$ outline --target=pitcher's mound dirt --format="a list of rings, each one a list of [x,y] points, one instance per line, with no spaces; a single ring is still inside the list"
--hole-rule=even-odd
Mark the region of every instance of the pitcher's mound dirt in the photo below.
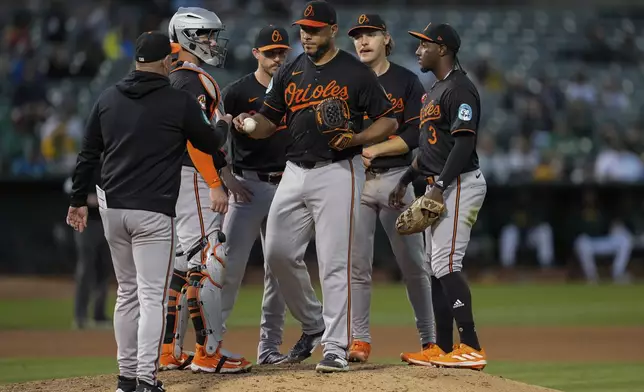
[[[328,392],[414,392],[440,391],[449,392],[537,392],[554,390],[521,383],[476,371],[439,369],[398,365],[380,365],[376,364],[352,365],[350,372],[331,374],[317,374],[314,370],[315,364],[302,365],[255,367],[251,373],[243,375],[222,375],[194,374],[189,371],[161,373],[161,378],[165,383],[169,392],[233,391],[238,392],[288,392],[292,391],[305,392],[321,391]],[[23,384],[17,384],[0,387],[0,391],[23,392],[63,391],[68,392],[103,391],[114,391],[116,377],[112,375],[40,381]]]

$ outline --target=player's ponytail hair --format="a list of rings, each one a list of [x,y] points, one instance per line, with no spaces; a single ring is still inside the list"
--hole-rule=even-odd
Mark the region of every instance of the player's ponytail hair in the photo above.
[[[385,33],[383,33],[387,36],[389,36],[389,42],[385,47],[385,53],[387,57],[391,54],[395,46],[395,44],[392,36],[387,32]]]

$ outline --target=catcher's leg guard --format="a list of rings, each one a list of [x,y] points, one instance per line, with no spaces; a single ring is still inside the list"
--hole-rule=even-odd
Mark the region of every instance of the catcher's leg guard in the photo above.
[[[207,355],[212,355],[216,352],[222,337],[221,290],[225,272],[225,251],[222,244],[225,240],[225,236],[219,230],[208,236],[208,242],[204,245],[207,255],[204,263],[197,267],[190,270],[188,294],[188,305],[196,332],[197,344],[203,346]],[[189,257],[192,261],[192,252]],[[198,257],[197,253],[193,257]]]
[[[167,370],[184,369],[189,365],[195,353],[183,353],[183,343],[188,324],[187,289],[188,286],[187,273],[175,269],[171,280],[170,287],[164,340],[160,362],[160,370]]]
[[[196,349],[195,356],[190,366],[193,371],[198,372],[221,373],[238,373],[247,371],[251,368],[252,364],[243,358],[236,357],[225,352],[221,347],[223,323],[221,303],[221,288],[223,284],[225,273],[225,251],[222,245],[226,238],[218,231],[208,236],[208,242],[205,247],[207,252],[206,259],[202,265],[191,269],[189,273],[188,304],[190,314],[196,333]]]

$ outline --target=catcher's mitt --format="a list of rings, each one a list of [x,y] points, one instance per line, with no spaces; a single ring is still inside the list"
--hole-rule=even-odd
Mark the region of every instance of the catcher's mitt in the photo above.
[[[438,220],[445,210],[444,205],[428,198],[423,195],[417,198],[396,220],[396,229],[399,234],[405,235],[422,232],[426,229],[434,224]]]
[[[345,100],[338,97],[331,97],[325,99],[315,106],[315,117],[318,130],[323,134],[335,134],[328,143],[330,147],[337,150],[341,150],[347,147],[348,143],[352,140],[354,133],[351,129],[350,112],[348,105]]]

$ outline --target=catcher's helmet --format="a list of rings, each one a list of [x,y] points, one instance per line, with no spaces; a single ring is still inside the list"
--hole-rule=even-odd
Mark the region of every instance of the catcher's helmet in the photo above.
[[[205,63],[217,67],[223,67],[227,52],[227,47],[228,39],[219,36],[221,32],[225,30],[225,27],[218,16],[213,12],[197,7],[180,7],[170,20],[168,28],[169,36],[172,42],[178,43],[183,49],[193,54]]]

